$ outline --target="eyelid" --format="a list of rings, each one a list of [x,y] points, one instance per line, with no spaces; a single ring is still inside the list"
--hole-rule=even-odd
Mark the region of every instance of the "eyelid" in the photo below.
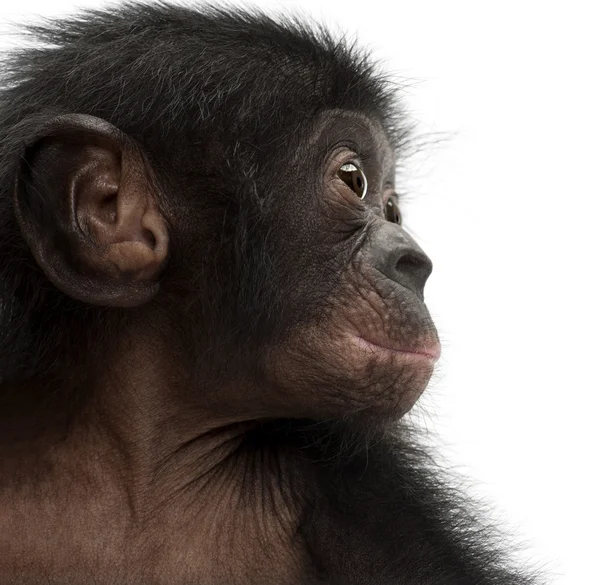
[[[361,161],[357,158],[356,153],[348,148],[348,144],[346,142],[342,143],[338,143],[330,149],[329,157],[326,160],[324,168],[330,178],[335,178],[341,166],[350,163],[356,166],[364,172],[364,168]]]
[[[352,162],[364,170],[365,166],[371,159],[371,158],[366,150],[360,147],[359,143],[347,139],[338,142],[331,146],[330,151],[335,159],[342,150],[348,151],[349,156],[347,160],[344,160],[344,164],[347,162]]]
[[[402,194],[397,192],[394,186],[390,183],[386,183],[383,187],[383,196],[384,202],[391,198],[395,200],[398,203],[402,198]]]
[[[358,155],[352,151],[353,152],[348,152],[348,156],[339,159],[343,161],[340,166],[351,163],[364,172],[364,165],[362,161]]]

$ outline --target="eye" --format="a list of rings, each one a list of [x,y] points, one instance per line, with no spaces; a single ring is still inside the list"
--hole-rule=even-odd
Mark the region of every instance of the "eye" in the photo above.
[[[397,224],[401,224],[402,218],[398,206],[394,200],[391,197],[387,202],[385,206],[385,218],[389,221]]]
[[[352,163],[347,163],[341,166],[337,174],[340,179],[362,200],[365,196],[367,192],[367,180],[365,175],[362,170]]]

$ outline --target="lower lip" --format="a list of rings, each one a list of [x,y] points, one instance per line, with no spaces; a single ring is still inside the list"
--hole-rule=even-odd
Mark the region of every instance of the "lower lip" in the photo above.
[[[411,350],[392,348],[381,345],[368,341],[357,335],[357,339],[360,345],[372,351],[384,351],[393,354],[407,356],[421,359],[425,359],[433,363],[439,359],[441,352],[440,344],[438,344],[417,350]]]

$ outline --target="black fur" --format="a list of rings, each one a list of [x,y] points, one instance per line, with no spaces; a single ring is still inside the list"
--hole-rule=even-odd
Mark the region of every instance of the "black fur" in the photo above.
[[[93,326],[102,313],[53,295],[44,278],[38,279],[12,215],[10,189],[23,144],[41,121],[58,114],[74,112],[90,114],[107,120],[142,144],[166,190],[189,194],[191,184],[207,194],[202,201],[204,217],[227,206],[235,215],[230,227],[239,282],[223,284],[222,290],[243,290],[243,299],[230,299],[240,312],[249,307],[280,307],[278,299],[263,300],[265,272],[247,272],[249,266],[259,270],[268,263],[253,260],[268,253],[261,249],[264,230],[259,212],[272,205],[268,197],[269,169],[278,169],[277,157],[289,151],[295,128],[327,108],[359,109],[383,121],[389,135],[400,147],[406,136],[393,101],[394,89],[354,45],[335,39],[325,29],[307,26],[300,21],[277,21],[260,13],[211,8],[191,10],[159,3],[154,5],[126,4],[114,11],[89,11],[74,19],[27,28],[36,47],[9,55],[4,64],[4,88],[0,96],[0,131],[3,137],[0,155],[0,254],[4,260],[0,268],[0,361],[3,379],[48,372],[59,358],[53,349],[69,346],[69,339],[77,339],[78,347],[86,347],[84,339],[96,339]],[[260,321],[254,310],[242,320],[248,325]],[[210,135],[210,145],[200,139]],[[204,255],[215,257],[209,247]],[[55,338],[68,331],[68,337]]]
[[[161,184],[165,207],[181,210],[181,217],[203,218],[203,226],[182,220],[164,281],[169,283],[157,310],[168,311],[169,302],[181,303],[197,281],[212,278],[214,295],[195,306],[192,319],[214,324],[213,347],[228,355],[240,354],[250,345],[283,333],[290,319],[302,320],[285,295],[294,276],[268,232],[285,233],[275,218],[278,199],[270,187],[295,143],[295,130],[328,109],[357,110],[380,122],[398,153],[410,134],[397,107],[395,87],[353,43],[333,38],[326,30],[291,19],[276,20],[259,12],[213,8],[192,9],[161,5],[125,4],[113,11],[86,11],[77,18],[28,27],[36,46],[12,54],[5,60],[0,115],[0,382],[13,385],[30,379],[75,377],[127,322],[127,312],[86,306],[59,293],[44,277],[28,250],[15,220],[12,199],[13,178],[25,144],[40,122],[58,114],[75,112],[104,118],[135,139],[144,149]],[[299,454],[294,465],[308,486],[301,532],[315,566],[315,575],[306,579],[335,584],[460,585],[529,585],[539,581],[530,573],[511,566],[496,531],[481,524],[472,505],[443,480],[444,475],[417,441],[408,425],[402,422],[397,429],[367,433],[342,423],[331,424],[281,420],[261,428],[258,439],[289,447]],[[206,261],[200,266],[191,264],[188,257],[201,252]],[[233,267],[227,274],[213,270],[218,262]]]

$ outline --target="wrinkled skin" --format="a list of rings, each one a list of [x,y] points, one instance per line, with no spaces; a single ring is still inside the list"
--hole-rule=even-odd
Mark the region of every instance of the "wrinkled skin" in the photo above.
[[[403,140],[388,82],[350,45],[293,21],[279,22],[262,14],[224,9],[128,4],[38,26],[32,33],[43,45],[11,56],[0,95],[0,583],[27,585],[375,585],[535,585],[526,573],[506,568],[499,548],[456,491],[444,485],[404,419],[428,383],[441,348],[422,295],[432,264],[399,223],[395,165]]]
[[[393,197],[394,156],[381,130],[366,118],[344,113],[331,113],[301,147],[308,161],[318,160],[312,179],[294,191],[291,203],[276,211],[288,227],[283,260],[299,281],[290,288],[289,313],[302,309],[303,316],[289,321],[295,324],[253,354],[262,356],[252,370],[239,368],[223,374],[219,386],[194,369],[192,377],[178,365],[189,363],[197,348],[186,347],[158,313],[142,308],[132,328],[121,337],[111,360],[116,366],[90,383],[94,389],[85,409],[76,413],[66,439],[57,444],[46,433],[25,443],[28,456],[15,459],[17,451],[5,444],[5,464],[22,468],[23,477],[31,476],[32,455],[42,448],[49,472],[26,489],[4,492],[5,544],[1,570],[19,576],[25,569],[19,551],[27,551],[26,558],[39,559],[27,569],[32,584],[46,571],[52,576],[64,576],[65,582],[92,573],[133,581],[142,577],[153,582],[185,583],[198,578],[200,583],[304,583],[310,572],[309,552],[298,535],[304,507],[312,497],[308,488],[294,492],[307,481],[307,475],[288,445],[271,445],[256,435],[256,422],[271,418],[308,418],[316,421],[342,417],[377,426],[397,419],[411,407],[426,386],[439,351],[436,333],[422,299],[430,262],[401,227],[384,218],[386,198]],[[58,166],[55,157],[74,161],[76,167],[97,169],[102,178],[75,183],[77,218],[103,237],[111,237],[102,221],[118,227],[121,205],[107,213],[106,203],[95,207],[97,189],[103,202],[105,185],[119,180],[110,139],[91,141],[109,144],[71,151],[51,146],[31,160],[29,182],[42,181],[46,173],[64,173],[66,182],[74,162]],[[125,236],[118,235],[118,260],[109,262],[108,280],[122,264],[129,270],[141,261],[141,274],[135,274],[135,292],[154,264],[147,265],[153,252],[163,261],[168,239],[158,218],[159,208],[147,202],[140,207],[144,220],[128,219]],[[363,201],[338,176],[338,169],[349,160],[363,168],[370,187]],[[137,257],[140,239],[134,233],[138,223],[146,230],[158,230],[154,247]],[[27,233],[38,262],[44,267],[50,244],[37,245],[34,223]],[[82,120],[87,129],[95,124],[94,133],[119,135],[104,123],[89,119]],[[80,288],[77,270],[63,286],[77,295],[91,294]],[[136,192],[150,187],[133,183],[133,193],[124,204],[135,219]],[[347,146],[337,140],[359,144],[371,163],[366,164]],[[100,276],[111,253],[110,242],[93,270]],[[59,260],[50,265],[52,281],[63,287]],[[25,540],[13,537],[24,522],[29,528]],[[281,176],[289,179],[297,171],[293,160]],[[56,535],[49,548],[42,534],[49,529]],[[93,539],[82,538],[80,525],[90,527]],[[33,220],[21,206],[21,222],[28,226]],[[180,349],[182,359],[174,362],[168,347]],[[77,262],[96,262],[93,251]],[[136,245],[129,248],[120,241],[131,236]],[[55,499],[54,493],[70,493],[68,500]],[[48,521],[31,525],[30,518],[45,517]],[[120,158],[141,165],[132,154]],[[64,553],[77,547],[76,564],[73,555]],[[240,557],[241,565],[224,561]],[[127,184],[117,197],[127,197]],[[74,139],[67,129],[66,142]]]
[[[431,269],[430,261],[401,226],[386,220],[383,211],[388,198],[398,199],[394,189],[395,162],[393,153],[382,130],[362,116],[338,112],[326,117],[308,143],[315,153],[325,153],[317,167],[315,186],[308,194],[305,189],[292,199],[302,202],[303,211],[290,205],[292,211],[307,219],[299,234],[287,234],[295,242],[291,249],[302,251],[300,257],[285,257],[291,266],[298,267],[298,275],[311,274],[323,267],[317,278],[307,279],[311,286],[299,285],[298,302],[309,314],[318,307],[317,317],[291,333],[289,340],[280,351],[276,348],[271,352],[277,384],[285,388],[287,396],[299,394],[299,399],[308,402],[292,406],[297,413],[306,407],[306,417],[341,416],[371,417],[375,421],[395,420],[410,409],[426,386],[439,353],[437,334],[423,301],[423,287]],[[370,189],[363,201],[337,177],[338,169],[350,160],[364,167]],[[369,164],[365,164],[347,144],[358,144]]]

